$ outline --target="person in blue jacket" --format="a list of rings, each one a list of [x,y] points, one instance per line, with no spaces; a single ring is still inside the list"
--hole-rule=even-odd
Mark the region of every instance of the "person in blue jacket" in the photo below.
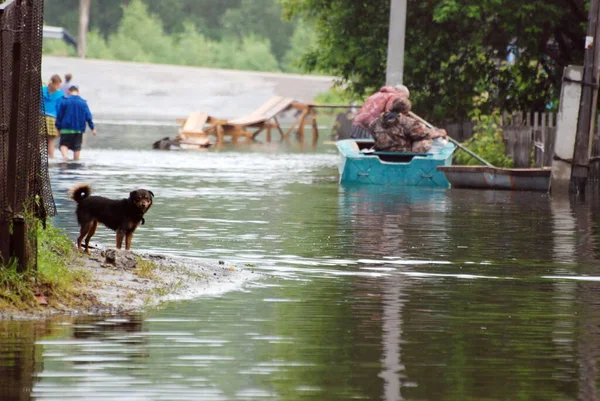
[[[59,75],[56,74],[51,76],[50,80],[47,86],[42,86],[42,97],[44,108],[42,116],[45,120],[47,134],[48,148],[48,155],[50,159],[54,156],[55,140],[58,136],[55,126],[58,108],[63,98],[63,93],[59,89],[62,81]]]
[[[73,160],[79,160],[81,152],[82,138],[86,128],[86,122],[92,130],[94,136],[97,134],[93,121],[92,116],[86,101],[80,97],[78,86],[72,85],[69,89],[70,96],[62,99],[57,113],[56,126],[60,136],[59,149],[64,159],[68,159],[68,151],[73,150]]]

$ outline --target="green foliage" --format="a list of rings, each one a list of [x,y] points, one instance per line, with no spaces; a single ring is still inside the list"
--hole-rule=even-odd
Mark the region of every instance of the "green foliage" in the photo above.
[[[571,0],[568,7],[558,2],[549,2],[545,0],[522,1],[476,0],[424,0],[419,2],[409,2],[407,9],[407,20],[404,83],[410,88],[414,111],[437,123],[465,120],[473,106],[473,98],[485,92],[489,95],[485,104],[479,106],[487,115],[498,109],[509,111],[524,109],[531,111],[544,111],[548,104],[555,104],[559,93],[563,68],[567,65],[582,63],[587,1]],[[289,18],[303,18],[316,23],[317,46],[303,57],[303,66],[311,71],[324,72],[341,77],[348,91],[360,95],[370,94],[384,83],[387,50],[389,18],[389,0],[373,0],[368,2],[349,0],[282,0],[284,14]],[[518,54],[516,60],[511,63],[506,61],[510,51]]]
[[[222,25],[227,33],[227,35],[233,35],[240,39],[252,36],[269,40],[273,54],[277,60],[282,60],[290,45],[290,39],[294,31],[294,23],[282,20],[282,13],[281,6],[277,0],[264,0],[260,1],[252,0],[241,0],[239,7],[228,9],[221,18]]]
[[[12,259],[4,266],[0,265],[0,308],[2,308],[6,305],[13,305],[20,306],[24,304],[31,304],[34,299],[34,294],[31,287],[31,282],[25,273],[21,273],[17,271],[18,263],[16,259]]]
[[[132,0],[127,6],[123,8],[123,17],[116,34],[109,36],[108,45],[116,59],[144,62],[160,62],[160,58],[170,53],[172,44],[172,39],[164,34],[162,24],[159,18],[155,15],[149,13],[146,5],[140,0]]]
[[[182,33],[174,36],[174,39],[176,44],[173,59],[179,64],[193,66],[216,67],[218,64],[219,55],[218,50],[220,44],[208,38],[197,31],[194,25],[190,23],[186,23]]]
[[[144,3],[148,5],[149,11],[155,14],[162,20],[165,31],[169,34],[184,32],[186,24],[191,24],[199,28],[201,33],[212,40],[219,40],[231,33],[224,28],[222,23],[222,19],[227,10],[239,8],[242,0],[144,0]]]
[[[143,0],[149,11],[160,18],[165,30],[169,34],[183,32],[185,22],[202,28],[202,32],[206,34],[212,39],[220,39],[225,33],[221,23],[222,16],[229,9],[240,7],[241,0]],[[130,1],[114,0],[95,0],[91,2],[90,17],[90,28],[99,31],[105,39],[117,32],[123,17],[123,5],[127,5]],[[78,34],[78,24],[79,0],[45,0],[44,17],[46,24],[64,27],[73,34]]]
[[[232,41],[228,44],[224,41],[219,48],[219,60],[217,66],[221,68],[229,68],[245,70],[264,71],[278,71],[279,69],[277,61],[270,50],[270,44],[268,40],[253,36],[243,38],[241,42],[237,41]]]
[[[132,61],[176,64],[269,71],[280,71],[280,64],[288,65],[290,59],[283,60],[290,50],[292,35],[295,31],[295,24],[281,19],[281,6],[277,0],[132,0],[125,2],[114,0],[104,0],[91,2],[90,32],[88,38],[88,57]],[[78,29],[78,0],[47,0],[45,10],[45,23],[66,27],[73,35]],[[64,49],[53,46],[45,50],[45,54],[66,55]]]
[[[77,293],[74,287],[75,283],[87,281],[88,277],[81,271],[68,269],[68,264],[76,258],[73,244],[63,232],[48,224],[44,231],[40,222],[28,216],[28,222],[38,225],[31,235],[37,235],[37,270],[27,269],[23,272],[17,271],[18,264],[16,260],[12,258],[7,264],[0,264],[0,309],[15,307],[20,308],[32,307],[36,305],[35,296],[39,294],[51,298],[49,302],[59,298],[61,303],[66,303]]]
[[[157,63],[263,71],[279,71],[279,63],[271,52],[269,40],[259,36],[251,35],[241,38],[233,37],[220,42],[215,41],[200,33],[192,23],[184,23],[181,33],[166,36],[159,18],[149,12],[148,7],[140,0],[132,0],[128,5],[123,7],[123,17],[117,31],[106,39],[95,29],[88,34],[88,57],[94,58]]]
[[[43,53],[56,56],[76,56],[76,52],[73,47],[60,40],[54,39],[43,39]]]
[[[301,58],[311,51],[314,51],[316,36],[313,25],[302,20],[298,20],[294,31],[290,41],[290,47],[284,55],[282,63],[282,68],[285,72],[300,73],[305,72],[305,71],[301,64]]]
[[[135,272],[139,277],[150,279],[154,278],[156,271],[158,267],[154,262],[138,257]]]
[[[83,280],[85,276],[81,272],[70,270],[67,265],[72,260],[77,257],[73,244],[64,232],[54,227],[49,223],[44,230],[39,223],[37,232],[38,248],[38,269],[36,279],[38,285],[57,294],[67,293],[71,290],[74,283]]]
[[[88,33],[87,40],[88,52],[87,56],[90,58],[107,59],[114,59],[113,53],[109,48],[106,41],[98,31],[95,29]]]
[[[475,135],[463,143],[464,146],[496,167],[503,167],[508,168],[513,167],[513,162],[505,153],[505,149],[502,136],[502,131],[500,127],[500,117],[496,114],[491,115],[479,115],[477,118],[477,124],[475,127]],[[458,165],[481,165],[481,162],[471,156],[464,151],[458,150],[454,157],[454,163]]]

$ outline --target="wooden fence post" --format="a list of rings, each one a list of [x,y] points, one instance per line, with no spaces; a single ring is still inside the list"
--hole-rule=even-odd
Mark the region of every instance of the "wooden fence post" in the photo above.
[[[19,137],[18,127],[19,123],[20,96],[21,90],[20,86],[22,61],[22,48],[20,39],[16,39],[13,44],[12,55],[12,74],[11,111],[9,127],[7,169],[7,192],[8,204],[11,205],[11,212],[10,219],[12,220],[13,230],[10,240],[10,257],[15,256],[18,260],[18,271],[25,271],[28,262],[28,258],[26,245],[26,230],[21,228],[25,226],[20,224],[23,217],[17,215],[22,212],[23,205],[18,205],[16,194],[16,180],[18,167],[17,152]]]

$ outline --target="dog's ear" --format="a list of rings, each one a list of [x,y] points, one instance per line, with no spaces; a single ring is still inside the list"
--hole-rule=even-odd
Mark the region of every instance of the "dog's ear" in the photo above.
[[[148,190],[148,191],[152,197],[154,197],[154,193],[153,192]]]
[[[136,191],[131,191],[129,195],[129,198],[132,199],[135,197]]]

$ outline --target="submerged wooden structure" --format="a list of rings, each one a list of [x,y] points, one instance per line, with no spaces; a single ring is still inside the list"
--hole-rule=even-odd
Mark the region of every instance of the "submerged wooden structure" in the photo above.
[[[316,108],[322,106],[314,104],[299,102],[290,97],[274,96],[250,114],[232,119],[224,119],[211,116],[207,113],[201,112],[193,112],[186,118],[177,121],[182,124],[177,138],[183,143],[192,144],[206,144],[211,136],[215,138],[217,146],[223,143],[227,137],[234,143],[241,139],[248,141],[255,139],[261,132],[266,132],[266,141],[271,142],[273,130],[277,132],[282,140],[288,140],[294,131],[299,141],[304,141],[305,127],[309,124],[312,128],[312,142],[316,143],[318,139],[318,129],[316,115]],[[278,116],[287,111],[296,111],[295,121],[285,132],[279,123]]]

